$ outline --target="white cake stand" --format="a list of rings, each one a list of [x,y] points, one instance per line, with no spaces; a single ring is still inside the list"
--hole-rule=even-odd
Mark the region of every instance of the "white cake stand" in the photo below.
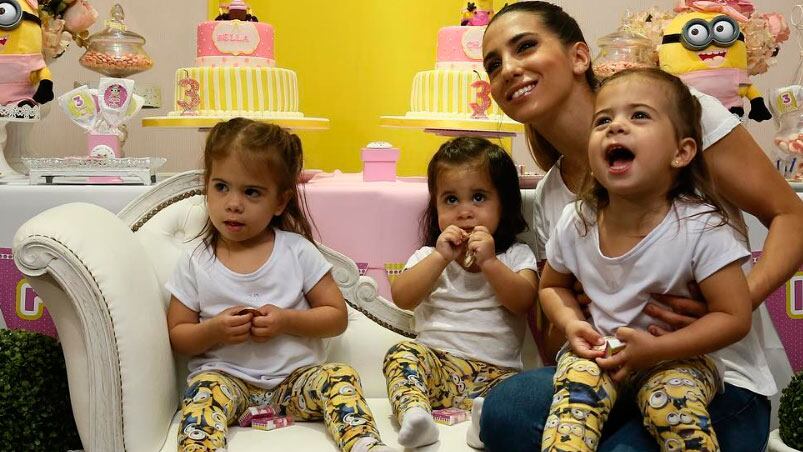
[[[381,116],[380,125],[384,127],[422,129],[426,132],[441,136],[455,137],[460,136],[480,136],[490,138],[512,137],[524,131],[523,125],[508,119],[503,120],[479,119],[454,119],[407,116]]]
[[[6,119],[0,119],[0,182],[5,183],[17,181],[18,182],[25,181],[27,177],[13,169],[8,163],[5,155],[6,151],[7,137],[7,127],[10,122],[16,122]]]
[[[159,117],[150,117],[142,119],[142,127],[188,128],[207,129],[214,127],[217,123],[225,121],[232,118],[218,117],[196,116],[161,116]],[[327,130],[329,127],[329,120],[324,118],[303,117],[295,118],[249,117],[243,116],[247,118],[266,123],[276,124],[281,127],[293,130]]]

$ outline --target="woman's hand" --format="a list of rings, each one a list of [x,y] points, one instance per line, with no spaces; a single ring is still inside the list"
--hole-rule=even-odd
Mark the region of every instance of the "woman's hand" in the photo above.
[[[708,312],[706,303],[700,291],[698,285],[694,282],[687,284],[692,298],[688,298],[666,294],[651,294],[653,298],[666,306],[655,303],[648,303],[644,309],[644,313],[666,325],[653,324],[648,327],[648,331],[655,336],[660,336],[687,326]],[[665,325],[670,326],[671,330],[666,330]]]
[[[274,305],[270,304],[266,304],[259,309],[261,315],[252,319],[250,332],[254,342],[265,342],[285,332],[285,310]]]
[[[437,240],[435,246],[435,250],[448,262],[455,260],[461,253],[468,238],[469,234],[462,229],[454,225],[450,225],[442,231]]]
[[[594,347],[604,344],[604,339],[588,322],[580,320],[572,320],[566,324],[565,331],[566,337],[572,350],[577,356],[588,359],[593,359],[603,355],[602,351],[594,349]]]
[[[657,339],[648,332],[627,327],[620,327],[616,333],[616,338],[625,343],[625,347],[619,352],[608,358],[600,357],[596,359],[597,364],[611,376],[614,381],[620,382],[636,371],[647,368],[660,361],[661,359],[658,355]]]
[[[473,253],[476,264],[480,267],[485,263],[496,259],[495,246],[495,241],[489,230],[483,226],[476,226],[469,235],[467,246],[467,253]]]
[[[253,315],[249,312],[240,315],[239,312],[243,310],[243,306],[235,306],[224,310],[207,322],[207,326],[211,334],[216,338],[215,342],[225,344],[236,344],[248,341]]]

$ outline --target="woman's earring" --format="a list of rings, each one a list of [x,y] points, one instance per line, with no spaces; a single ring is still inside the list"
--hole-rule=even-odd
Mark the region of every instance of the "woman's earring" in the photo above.
[[[678,168],[680,165],[680,161],[678,159],[674,159],[671,163],[671,166],[674,168]]]

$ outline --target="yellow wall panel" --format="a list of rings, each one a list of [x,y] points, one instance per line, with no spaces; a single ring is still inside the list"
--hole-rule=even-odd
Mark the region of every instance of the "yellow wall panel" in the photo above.
[[[435,68],[436,41],[438,28],[458,24],[465,2],[457,0],[342,0],[336,3],[319,0],[249,0],[253,13],[262,21],[275,26],[277,66],[297,71],[299,85],[300,109],[306,116],[330,118],[329,131],[300,132],[306,155],[305,167],[352,172],[361,170],[359,149],[371,141],[388,141],[402,149],[397,174],[404,176],[425,174],[427,161],[445,139],[416,129],[393,129],[379,126],[379,117],[386,115],[402,115],[409,110],[412,83],[415,72]],[[209,0],[210,18],[218,14],[218,0]],[[504,2],[500,0],[495,7],[500,8]]]

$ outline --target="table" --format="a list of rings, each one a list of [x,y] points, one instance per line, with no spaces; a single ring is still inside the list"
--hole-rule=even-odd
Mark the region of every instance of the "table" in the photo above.
[[[11,248],[15,232],[25,221],[47,209],[66,203],[75,202],[86,202],[98,205],[116,213],[137,196],[152,187],[140,185],[47,185],[9,184],[0,186],[0,275],[0,328],[25,329],[56,336],[55,327],[41,300],[30,287],[15,266],[11,256]]]

